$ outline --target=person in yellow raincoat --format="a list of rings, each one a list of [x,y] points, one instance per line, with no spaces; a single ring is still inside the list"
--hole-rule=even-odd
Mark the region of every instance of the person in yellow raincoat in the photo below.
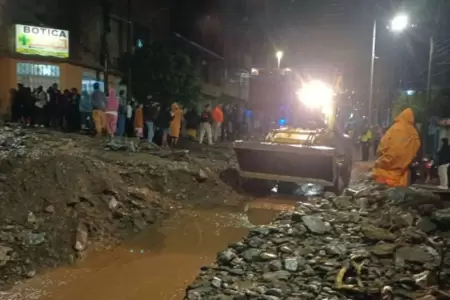
[[[395,122],[385,133],[380,142],[377,153],[378,157],[375,163],[372,175],[375,180],[379,183],[391,186],[397,186],[406,187],[409,183],[409,166],[415,157],[420,146],[420,139],[414,124],[414,114],[411,108],[407,108],[395,118]]]
[[[175,147],[177,143],[179,138],[181,127],[181,123],[183,115],[183,112],[180,107],[177,103],[173,103],[171,107],[171,116],[170,129],[171,145]]]

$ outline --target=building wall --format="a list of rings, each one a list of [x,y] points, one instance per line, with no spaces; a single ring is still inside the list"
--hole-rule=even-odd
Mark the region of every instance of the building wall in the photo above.
[[[48,64],[59,66],[60,75],[58,79],[61,89],[69,89],[74,87],[81,91],[82,87],[82,80],[86,78],[99,80],[103,79],[101,58],[102,50],[101,38],[103,31],[103,9],[97,1],[79,0],[75,1],[59,0],[0,0],[0,114],[6,114],[10,106],[9,90],[15,88],[18,82],[17,69],[17,62],[27,63]],[[69,47],[70,55],[69,59],[61,59],[17,54],[14,49],[15,39],[14,24],[23,24],[69,30]],[[118,68],[118,59],[127,49],[127,0],[112,0],[110,25],[111,29],[108,38],[108,47],[110,58],[109,66],[110,70],[109,83],[117,87],[121,80]],[[136,6],[132,13],[132,20],[138,22],[144,29],[148,27],[149,36],[153,38],[161,38],[168,34],[170,26],[169,10],[164,8],[164,2],[160,0],[142,0],[140,4],[133,0]]]

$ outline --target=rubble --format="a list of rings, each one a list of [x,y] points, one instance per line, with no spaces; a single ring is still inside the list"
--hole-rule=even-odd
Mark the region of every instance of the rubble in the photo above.
[[[87,226],[83,223],[80,222],[78,225],[76,235],[75,243],[74,248],[75,250],[80,252],[86,250],[86,249],[88,245],[88,230]]]
[[[299,204],[295,211],[282,213],[269,225],[252,229],[246,238],[230,246],[218,255],[217,260],[213,265],[203,267],[195,281],[186,289],[185,300],[207,299],[211,300],[258,299],[271,300],[324,299],[334,300],[347,299],[433,299],[446,293],[440,290],[449,288],[450,263],[443,259],[442,245],[435,241],[444,239],[445,233],[439,230],[447,227],[448,210],[437,210],[431,218],[427,217],[428,209],[422,209],[435,201],[434,195],[410,189],[387,189],[370,183],[365,190],[343,197],[312,198]],[[444,286],[437,286],[437,276],[443,277]],[[364,198],[364,207],[360,207],[360,198]]]
[[[172,209],[193,205],[218,205],[232,198],[239,202],[240,196],[232,188],[219,180],[217,174],[228,166],[227,158],[220,158],[220,152],[214,153],[213,159],[204,153],[197,158],[185,151],[170,151],[151,153],[146,149],[133,153],[126,151],[104,151],[104,141],[85,136],[31,128],[0,127],[0,237],[0,292],[21,279],[33,277],[46,269],[73,263],[85,257],[91,251],[114,246],[132,234],[140,232],[168,215]]]
[[[32,143],[38,140],[37,136],[31,134],[27,134],[22,128],[18,127],[14,127],[2,126],[0,129],[0,159],[4,159],[10,157],[22,157],[26,155],[27,148],[29,143]]]

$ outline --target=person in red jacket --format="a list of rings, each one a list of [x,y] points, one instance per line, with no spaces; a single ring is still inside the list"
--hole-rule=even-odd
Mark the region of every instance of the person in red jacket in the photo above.
[[[224,120],[224,115],[221,104],[218,104],[214,109],[212,113],[213,122],[212,129],[213,142],[216,143],[218,140],[219,136],[221,133],[221,127]]]

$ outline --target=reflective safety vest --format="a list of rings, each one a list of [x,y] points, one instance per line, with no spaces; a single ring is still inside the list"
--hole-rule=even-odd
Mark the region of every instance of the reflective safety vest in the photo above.
[[[362,143],[363,142],[367,142],[371,140],[372,138],[372,133],[369,129],[361,138]]]

